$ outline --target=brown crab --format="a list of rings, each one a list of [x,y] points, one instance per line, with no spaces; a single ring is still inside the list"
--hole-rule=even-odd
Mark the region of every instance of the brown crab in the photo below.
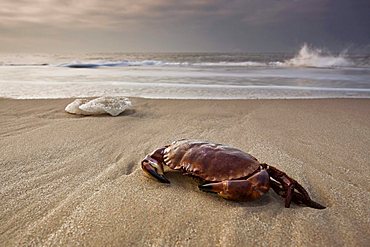
[[[319,203],[312,201],[307,192],[298,182],[291,178],[283,172],[272,166],[259,162],[256,158],[249,154],[235,148],[220,144],[216,144],[205,142],[187,140],[183,139],[161,148],[154,151],[143,159],[141,163],[142,169],[147,173],[163,183],[171,183],[164,175],[163,164],[173,169],[183,171],[187,175],[198,177],[206,182],[198,187],[204,191],[217,193],[221,196],[226,199],[238,201],[245,201],[257,199],[267,192],[271,188],[279,195],[285,198],[285,207],[290,207],[291,201],[300,204],[304,204],[310,207],[318,209],[326,208]]]

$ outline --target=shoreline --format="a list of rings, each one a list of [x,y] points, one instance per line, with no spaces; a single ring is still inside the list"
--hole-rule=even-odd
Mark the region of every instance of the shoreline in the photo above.
[[[343,97],[335,96],[331,97],[327,96],[320,96],[312,97],[314,96],[300,97],[273,97],[265,98],[261,97],[249,98],[211,98],[213,97],[207,98],[201,98],[193,97],[195,98],[187,97],[163,97],[159,96],[157,97],[147,96],[149,97],[143,96],[128,96],[124,94],[118,94],[116,95],[101,95],[89,96],[53,97],[30,97],[22,98],[12,97],[0,96],[0,99],[9,100],[73,100],[79,98],[86,98],[91,99],[104,96],[121,97],[126,97],[132,99],[155,100],[190,100],[213,101],[227,101],[260,100],[292,100],[358,100],[369,100],[370,96],[341,96]]]
[[[151,99],[130,97],[134,110],[115,117],[105,116],[76,116],[64,112],[64,107],[74,99],[0,99],[0,181],[2,181],[0,211],[0,245],[7,246],[32,245],[57,245],[120,246],[124,245],[145,246],[242,246],[257,245],[334,246],[366,246],[370,240],[368,228],[370,216],[370,172],[368,148],[370,144],[370,99],[241,99],[219,100],[187,99]],[[159,147],[181,138],[207,140],[227,144],[250,153],[258,159],[279,168],[304,186],[314,200],[328,207],[322,211],[293,205],[288,209],[284,208],[283,200],[271,190],[258,201],[240,203],[227,201],[215,195],[198,191],[196,180],[172,171],[166,172],[171,184],[163,185],[143,175],[139,163],[146,154]]]

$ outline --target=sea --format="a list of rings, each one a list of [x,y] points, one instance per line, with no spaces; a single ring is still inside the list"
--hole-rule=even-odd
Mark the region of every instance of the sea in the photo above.
[[[298,51],[290,53],[98,53],[76,54],[0,54],[0,97],[23,99],[48,98],[73,98],[107,96],[119,96],[153,98],[190,99],[290,99],[313,98],[370,98],[370,54],[351,54],[344,52],[337,54],[315,48],[304,44]]]

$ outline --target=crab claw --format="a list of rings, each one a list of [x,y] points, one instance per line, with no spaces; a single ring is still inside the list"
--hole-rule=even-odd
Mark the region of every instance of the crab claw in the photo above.
[[[149,156],[147,156],[141,163],[142,169],[149,175],[155,178],[159,181],[163,183],[170,183],[170,182],[164,175],[163,165],[156,160],[152,158]]]

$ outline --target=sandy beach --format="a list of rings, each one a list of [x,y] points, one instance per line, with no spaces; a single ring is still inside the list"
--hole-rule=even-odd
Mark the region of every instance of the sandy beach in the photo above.
[[[370,99],[266,100],[162,100],[131,98],[135,109],[116,117],[105,116],[84,117],[67,114],[63,110],[72,99],[40,100],[24,100],[0,99],[0,246],[245,246],[369,246],[370,236]],[[201,192],[197,187],[198,181],[177,172],[168,171],[167,176],[172,184],[162,184],[144,175],[139,164],[146,153],[180,138],[198,139],[227,144],[250,153],[262,162],[276,166],[301,183],[315,201],[327,206],[323,211],[295,205],[285,209],[283,199],[271,190],[258,201],[238,203],[225,200],[213,194]]]

